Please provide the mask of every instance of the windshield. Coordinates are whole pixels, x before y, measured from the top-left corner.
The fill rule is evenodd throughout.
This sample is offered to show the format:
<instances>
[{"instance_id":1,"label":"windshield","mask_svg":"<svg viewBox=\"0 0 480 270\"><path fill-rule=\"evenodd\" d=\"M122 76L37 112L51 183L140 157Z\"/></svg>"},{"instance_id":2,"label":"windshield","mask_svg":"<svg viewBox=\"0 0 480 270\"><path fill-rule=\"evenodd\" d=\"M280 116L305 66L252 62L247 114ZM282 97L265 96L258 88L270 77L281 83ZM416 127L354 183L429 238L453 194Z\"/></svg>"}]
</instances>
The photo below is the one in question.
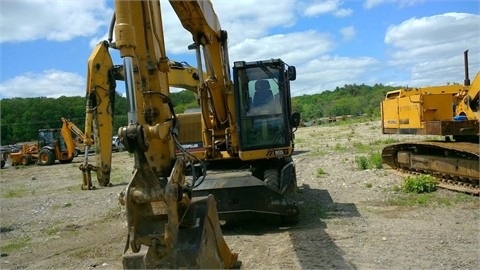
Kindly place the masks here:
<instances>
[{"instance_id":1,"label":"windshield","mask_svg":"<svg viewBox=\"0 0 480 270\"><path fill-rule=\"evenodd\" d=\"M277 147L285 145L287 141L285 134L286 128L284 116L282 108L285 105L281 102L285 94L279 86L283 78L280 77L283 73L278 67L274 68L264 65L238 69L237 79L241 109L240 108L241 141L243 148L254 149Z\"/></svg>"},{"instance_id":2,"label":"windshield","mask_svg":"<svg viewBox=\"0 0 480 270\"><path fill-rule=\"evenodd\" d=\"M278 81L279 70L272 69L256 67L243 70L239 74L242 94L241 96L244 109L243 112L247 115L263 115L275 113L281 113L280 90L279 92Z\"/></svg>"}]
</instances>

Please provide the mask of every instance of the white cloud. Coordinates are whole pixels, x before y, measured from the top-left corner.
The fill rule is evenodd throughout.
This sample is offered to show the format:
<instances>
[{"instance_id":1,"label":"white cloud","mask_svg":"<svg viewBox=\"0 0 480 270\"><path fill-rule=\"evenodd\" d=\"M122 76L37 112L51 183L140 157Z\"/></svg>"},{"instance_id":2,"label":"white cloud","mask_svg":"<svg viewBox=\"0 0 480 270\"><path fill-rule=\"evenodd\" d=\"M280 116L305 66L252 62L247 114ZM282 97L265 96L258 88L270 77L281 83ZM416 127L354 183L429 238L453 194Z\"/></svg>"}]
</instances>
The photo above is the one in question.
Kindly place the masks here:
<instances>
[{"instance_id":1,"label":"white cloud","mask_svg":"<svg viewBox=\"0 0 480 270\"><path fill-rule=\"evenodd\" d=\"M371 9L386 2L391 2L395 0L365 0L363 5L365 9Z\"/></svg>"},{"instance_id":2,"label":"white cloud","mask_svg":"<svg viewBox=\"0 0 480 270\"><path fill-rule=\"evenodd\" d=\"M325 90L333 90L337 87L341 87L346 84L359 84L363 83L368 84L373 84L378 83L370 73L378 68L379 64L378 60L371 57L344 57L324 55L307 62L304 64L297 66L297 80L292 83L292 95L297 96L305 94L310 94L319 93Z\"/></svg>"},{"instance_id":3,"label":"white cloud","mask_svg":"<svg viewBox=\"0 0 480 270\"><path fill-rule=\"evenodd\" d=\"M463 82L463 51L469 48L470 68L478 67L480 63L478 46L476 46L480 32L480 16L475 14L457 13L446 13L428 17L412 18L397 25L393 25L388 28L385 37L385 43L390 46L390 65L399 72L398 76L408 78L406 81L399 81L399 83L407 83L411 86L434 85L444 84L448 82Z\"/></svg>"},{"instance_id":4,"label":"white cloud","mask_svg":"<svg viewBox=\"0 0 480 270\"><path fill-rule=\"evenodd\" d=\"M332 35L339 32L344 41L360 39L358 26L328 28L329 34L315 30L316 24L309 25L307 29L295 33L296 20L302 16L314 17L327 14L334 16L347 16L351 13L340 0L316 1L280 1L262 0L228 1L212 0L223 29L228 29L230 62L241 60L249 61L273 58L281 58L289 64L297 67L297 81L292 83L292 94L297 95L318 93L327 89L332 90L345 84L360 83L372 84L389 82L395 85L421 86L463 81L463 66L462 51L470 49L471 75L477 72L472 67L478 67L480 63L478 46L474 46L479 35L480 15L457 13L449 13L420 18L413 18L389 27L383 41L388 48L379 55L386 55L388 61L380 61L364 53L351 52L352 58L336 54L337 42ZM0 1L1 9L0 30L5 31L0 42L15 42L38 39L50 39L58 41L85 35L83 43L90 41L92 47L105 38L112 12L102 1L100 5L92 1L64 1L42 0L50 3L48 13L45 2L27 0L18 7L15 1ZM5 98L16 96L41 96L84 95L85 80L78 74L55 70L36 73L24 73L3 81L0 85L0 97ZM168 1L161 1L162 7L166 46L169 59L180 61L188 61L195 66L193 52L187 50L187 46L192 43L191 35L183 28ZM384 3L403 5L419 3L415 0L368 0L363 3L371 8ZM6 22L20 24L26 34L13 32L5 28ZM63 12L77 9L67 16L74 16L85 25L81 28L70 21ZM33 18L24 22L10 15L6 10L13 11L23 6L16 16ZM114 62L120 65L118 53L112 51ZM38 15L32 14L31 9L37 10ZM62 3L68 3L69 8L63 7ZM55 29L54 24L64 24ZM79 74L85 70L83 65Z\"/></svg>"},{"instance_id":5,"label":"white cloud","mask_svg":"<svg viewBox=\"0 0 480 270\"><path fill-rule=\"evenodd\" d=\"M351 9L339 9L333 12L334 16L339 17L345 17L350 16L353 12L353 10Z\"/></svg>"},{"instance_id":6,"label":"white cloud","mask_svg":"<svg viewBox=\"0 0 480 270\"><path fill-rule=\"evenodd\" d=\"M0 85L0 95L2 98L21 97L38 97L42 96L46 97L73 96L83 96L85 93L85 79L81 76L75 73L56 70L47 70L41 73L28 73L16 76L14 78L4 81Z\"/></svg>"},{"instance_id":7,"label":"white cloud","mask_svg":"<svg viewBox=\"0 0 480 270\"><path fill-rule=\"evenodd\" d=\"M239 43L249 38L259 38L264 36L270 29L287 29L295 24L295 1L257 1L253 0L237 1L218 1L212 0L214 10L219 18L221 28L228 31L228 41L230 47ZM164 26L166 47L169 54L179 54L188 52L187 48L193 41L190 33L185 30L173 10L170 4L166 1L161 1L162 12Z\"/></svg>"},{"instance_id":8,"label":"white cloud","mask_svg":"<svg viewBox=\"0 0 480 270\"><path fill-rule=\"evenodd\" d=\"M332 14L338 17L345 17L351 15L354 11L350 9L340 8L343 2L339 0L318 0L311 3L300 3L301 8L303 8L303 15L309 17L314 17L320 15L328 14Z\"/></svg>"},{"instance_id":9,"label":"white cloud","mask_svg":"<svg viewBox=\"0 0 480 270\"><path fill-rule=\"evenodd\" d=\"M352 26L348 26L350 27L345 27L340 29L340 32L343 38L343 40L347 41L351 40L355 37L356 31L355 33L355 28Z\"/></svg>"},{"instance_id":10,"label":"white cloud","mask_svg":"<svg viewBox=\"0 0 480 270\"><path fill-rule=\"evenodd\" d=\"M311 59L328 52L332 51L335 45L332 39L330 36L311 30L303 32L298 32L268 36L256 39L253 38L247 39L240 43L233 45L231 45L229 49L231 61L241 60L250 61L273 58L281 58L289 64L295 65L301 63L305 63Z\"/></svg>"},{"instance_id":11,"label":"white cloud","mask_svg":"<svg viewBox=\"0 0 480 270\"><path fill-rule=\"evenodd\" d=\"M106 26L110 20L111 15L113 11L107 7L105 1L92 1L94 0L80 1L44 0L37 0L33 1L29 0L9 0L0 2L0 43L9 42L18 42L42 39L57 41L66 41L81 36L90 36L94 34L102 27Z\"/></svg>"},{"instance_id":12,"label":"white cloud","mask_svg":"<svg viewBox=\"0 0 480 270\"><path fill-rule=\"evenodd\" d=\"M389 4L397 3L399 7L403 7L417 5L417 4L425 2L425 0L365 0L363 6L366 9L371 9L377 6L384 4L391 3Z\"/></svg>"}]
</instances>

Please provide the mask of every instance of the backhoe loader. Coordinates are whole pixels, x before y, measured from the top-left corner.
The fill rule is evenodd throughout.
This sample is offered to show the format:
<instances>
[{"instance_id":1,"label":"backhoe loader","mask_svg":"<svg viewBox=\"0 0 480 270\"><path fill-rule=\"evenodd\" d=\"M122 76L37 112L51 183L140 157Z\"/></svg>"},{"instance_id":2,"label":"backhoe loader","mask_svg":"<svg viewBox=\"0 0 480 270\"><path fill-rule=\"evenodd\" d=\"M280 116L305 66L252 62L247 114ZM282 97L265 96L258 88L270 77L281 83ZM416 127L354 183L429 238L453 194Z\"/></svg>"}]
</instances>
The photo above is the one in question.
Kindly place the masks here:
<instances>
[{"instance_id":1,"label":"backhoe loader","mask_svg":"<svg viewBox=\"0 0 480 270\"><path fill-rule=\"evenodd\" d=\"M21 150L17 152L13 152L9 153L9 156L13 165L29 165L35 163L45 166L52 165L57 160L61 163L71 163L75 155L75 145L70 134L65 135L60 128L51 128L49 129L40 129L38 132L38 141L33 143L27 143L23 144Z\"/></svg>"}]
</instances>

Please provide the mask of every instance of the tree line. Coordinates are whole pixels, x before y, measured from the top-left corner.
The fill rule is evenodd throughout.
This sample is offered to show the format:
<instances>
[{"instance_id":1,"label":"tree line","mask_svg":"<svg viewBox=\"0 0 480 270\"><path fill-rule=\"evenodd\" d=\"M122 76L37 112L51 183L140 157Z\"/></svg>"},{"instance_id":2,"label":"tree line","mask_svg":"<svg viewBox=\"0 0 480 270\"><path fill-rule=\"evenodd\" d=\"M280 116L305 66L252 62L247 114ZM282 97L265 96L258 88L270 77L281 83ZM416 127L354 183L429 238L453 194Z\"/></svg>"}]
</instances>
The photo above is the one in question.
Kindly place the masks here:
<instances>
[{"instance_id":1,"label":"tree line","mask_svg":"<svg viewBox=\"0 0 480 270\"><path fill-rule=\"evenodd\" d=\"M385 97L387 92L400 88L398 87L386 86L382 84L376 84L372 86L363 84L359 85L355 84L351 84L338 87L332 91L328 90L318 94L298 96L292 99L292 110L301 114L302 120L309 121L318 118L353 115L364 115L375 118L380 116L380 103Z\"/></svg>"},{"instance_id":2,"label":"tree line","mask_svg":"<svg viewBox=\"0 0 480 270\"><path fill-rule=\"evenodd\" d=\"M45 128L58 128L62 126L61 117L65 117L77 125L80 129L84 130L86 98L78 96L70 97L62 96L58 98L37 97L33 98L21 98L1 99L0 104L1 119L0 128L1 135L0 144L4 145L37 140L38 130ZM292 98L292 110L301 114L302 120L307 121L318 118L360 114L375 117L379 116L379 105L387 92L396 88L376 83L374 86L352 84L339 87L332 91L325 91L318 94L298 96ZM171 92L171 99L177 113L183 112L187 109L198 107L197 100L191 91ZM127 115L127 99L116 92L114 106L114 132L128 122Z\"/></svg>"}]
</instances>

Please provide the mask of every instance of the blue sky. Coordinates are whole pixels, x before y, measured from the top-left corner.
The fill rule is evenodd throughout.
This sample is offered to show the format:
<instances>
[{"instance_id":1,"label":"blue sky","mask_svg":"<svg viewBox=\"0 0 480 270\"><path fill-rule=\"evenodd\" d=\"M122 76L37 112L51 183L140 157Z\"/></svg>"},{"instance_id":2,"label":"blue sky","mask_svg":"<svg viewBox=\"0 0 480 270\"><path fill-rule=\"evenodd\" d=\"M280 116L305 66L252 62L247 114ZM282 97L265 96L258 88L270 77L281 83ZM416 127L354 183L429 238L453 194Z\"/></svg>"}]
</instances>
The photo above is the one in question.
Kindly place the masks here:
<instances>
[{"instance_id":1,"label":"blue sky","mask_svg":"<svg viewBox=\"0 0 480 270\"><path fill-rule=\"evenodd\" d=\"M313 94L354 83L418 86L436 85L455 82L463 83L463 51L469 48L470 72L471 80L480 68L480 12L479 1L375 0L276 0L256 0L212 0L222 28L229 33L230 61L281 58L289 64L297 66L297 80L292 83L292 95ZM95 44L105 39L113 10L113 1L72 0L0 0L0 98L31 97L85 96L86 62ZM184 30L167 1L161 1L164 23L167 54L170 59L195 64L194 55L186 49L191 42L191 35ZM115 64L121 64L117 51L111 51ZM123 84L119 83L119 91L124 92Z\"/></svg>"}]
</instances>

